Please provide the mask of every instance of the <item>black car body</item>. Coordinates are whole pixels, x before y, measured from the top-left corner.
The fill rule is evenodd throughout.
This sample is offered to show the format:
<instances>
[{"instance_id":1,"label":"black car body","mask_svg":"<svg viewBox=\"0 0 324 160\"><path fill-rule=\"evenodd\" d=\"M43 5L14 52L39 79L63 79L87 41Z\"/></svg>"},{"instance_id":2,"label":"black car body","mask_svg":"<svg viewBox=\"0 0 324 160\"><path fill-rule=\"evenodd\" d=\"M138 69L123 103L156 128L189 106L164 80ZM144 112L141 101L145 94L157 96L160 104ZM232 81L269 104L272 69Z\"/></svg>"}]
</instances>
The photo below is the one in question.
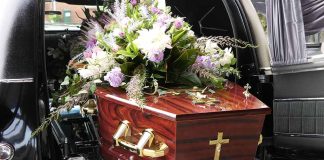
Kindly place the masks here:
<instances>
[{"instance_id":1,"label":"black car body","mask_svg":"<svg viewBox=\"0 0 324 160\"><path fill-rule=\"evenodd\" d=\"M0 28L2 33L0 40L0 118L0 141L2 151L6 151L6 147L12 146L14 150L11 154L14 154L13 159L37 159L48 158L49 152L48 144L49 140L47 136L46 131L41 135L35 137L31 137L32 131L36 129L45 115L49 113L48 108L48 102L46 80L46 73L44 59L43 23L42 19L43 11L43 2L36 0L2 0L0 3L0 17L1 21ZM8 155L2 152L0 159L6 159Z\"/></svg>"}]
</instances>

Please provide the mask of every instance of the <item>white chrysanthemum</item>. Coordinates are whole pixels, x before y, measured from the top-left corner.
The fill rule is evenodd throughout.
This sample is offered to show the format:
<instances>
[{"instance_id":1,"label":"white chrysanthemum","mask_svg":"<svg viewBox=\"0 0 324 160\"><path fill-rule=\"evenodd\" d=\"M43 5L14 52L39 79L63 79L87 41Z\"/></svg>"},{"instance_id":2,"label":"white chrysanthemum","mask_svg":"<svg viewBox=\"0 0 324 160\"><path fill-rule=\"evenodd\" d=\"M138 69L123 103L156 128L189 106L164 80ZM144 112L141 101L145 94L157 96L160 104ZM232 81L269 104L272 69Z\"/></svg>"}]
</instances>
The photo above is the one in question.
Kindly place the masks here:
<instances>
[{"instance_id":1,"label":"white chrysanthemum","mask_svg":"<svg viewBox=\"0 0 324 160\"><path fill-rule=\"evenodd\" d=\"M79 71L78 71L81 77L84 78L89 78L94 76L98 76L100 74L100 70L99 66L95 65L88 65L87 68L80 69Z\"/></svg>"},{"instance_id":2,"label":"white chrysanthemum","mask_svg":"<svg viewBox=\"0 0 324 160\"><path fill-rule=\"evenodd\" d=\"M187 34L188 37L194 37L195 35L195 33L191 30L189 30Z\"/></svg>"},{"instance_id":3,"label":"white chrysanthemum","mask_svg":"<svg viewBox=\"0 0 324 160\"><path fill-rule=\"evenodd\" d=\"M224 52L225 50L225 52L223 56L220 60L220 64L223 66L227 64L230 64L232 60L234 57L233 53L232 52L232 48L225 48Z\"/></svg>"},{"instance_id":4,"label":"white chrysanthemum","mask_svg":"<svg viewBox=\"0 0 324 160\"><path fill-rule=\"evenodd\" d=\"M106 58L107 59L108 54L104 51L98 47L100 49L94 50L94 51L91 57L92 58L86 58L87 62L91 65L94 65L102 63L102 60L103 62Z\"/></svg>"},{"instance_id":5,"label":"white chrysanthemum","mask_svg":"<svg viewBox=\"0 0 324 160\"><path fill-rule=\"evenodd\" d=\"M96 47L92 50L93 52L90 58L86 58L86 60L88 63L87 68L81 69L79 71L80 76L84 78L90 78L88 77L98 76L102 73L108 71L114 66L116 65L116 63L112 56L104 51L100 48L98 47Z\"/></svg>"},{"instance_id":6,"label":"white chrysanthemum","mask_svg":"<svg viewBox=\"0 0 324 160\"><path fill-rule=\"evenodd\" d=\"M149 30L145 29L138 31L139 35L137 39L133 41L135 42L134 43L142 52L143 53L147 55L151 53L152 52L165 52L163 51L167 48L171 48L171 40L170 36L165 33L165 29L156 27L153 27L153 28Z\"/></svg>"},{"instance_id":7,"label":"white chrysanthemum","mask_svg":"<svg viewBox=\"0 0 324 160\"><path fill-rule=\"evenodd\" d=\"M213 42L209 39L209 40L206 41L205 52L211 54L215 54L217 51L218 46L217 43Z\"/></svg>"}]
</instances>

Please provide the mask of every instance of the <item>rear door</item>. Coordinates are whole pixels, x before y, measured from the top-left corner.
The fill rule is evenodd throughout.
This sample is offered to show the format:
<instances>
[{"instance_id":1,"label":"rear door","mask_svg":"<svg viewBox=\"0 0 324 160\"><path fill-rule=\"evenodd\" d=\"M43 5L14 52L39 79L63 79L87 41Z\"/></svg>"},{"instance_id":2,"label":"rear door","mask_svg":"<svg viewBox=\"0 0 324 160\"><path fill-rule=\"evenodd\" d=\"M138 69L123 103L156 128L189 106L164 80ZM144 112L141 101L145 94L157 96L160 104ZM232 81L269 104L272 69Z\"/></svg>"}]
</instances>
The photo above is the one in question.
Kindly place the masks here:
<instances>
[{"instance_id":1,"label":"rear door","mask_svg":"<svg viewBox=\"0 0 324 160\"><path fill-rule=\"evenodd\" d=\"M0 28L1 32L0 41L0 126L0 143L2 148L10 146L14 151L9 154L14 154L13 159L42 159L40 144L45 144L46 137L31 137L31 134L40 123L41 118L46 114L47 106L46 82L43 55L43 43L41 17L42 4L40 0L0 0ZM9 153L0 153L0 159L7 157L1 157ZM3 148L0 151L4 152Z\"/></svg>"}]
</instances>

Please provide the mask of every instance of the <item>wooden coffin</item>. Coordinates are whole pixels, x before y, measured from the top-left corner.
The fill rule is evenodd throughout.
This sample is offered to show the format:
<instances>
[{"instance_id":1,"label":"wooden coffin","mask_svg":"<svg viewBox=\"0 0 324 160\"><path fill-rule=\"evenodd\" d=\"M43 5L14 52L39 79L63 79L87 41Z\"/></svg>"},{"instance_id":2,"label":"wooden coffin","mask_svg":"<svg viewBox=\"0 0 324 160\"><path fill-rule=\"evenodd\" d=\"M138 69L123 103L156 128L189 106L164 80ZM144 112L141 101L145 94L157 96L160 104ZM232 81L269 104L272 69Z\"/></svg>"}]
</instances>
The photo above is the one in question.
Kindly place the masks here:
<instances>
[{"instance_id":1,"label":"wooden coffin","mask_svg":"<svg viewBox=\"0 0 324 160\"><path fill-rule=\"evenodd\" d=\"M172 93L158 97L156 96L147 96L147 102L143 109L139 108L134 102L128 100L124 91L114 88L98 88L96 92L99 112L99 132L101 139L101 153L104 159L110 160L114 159L118 160L141 159L152 159L149 157L141 157L136 153L131 152L120 146L114 146L117 141L113 141L113 137L122 121L127 120L131 131L129 141L135 144L142 135L144 130L150 128L154 130L155 140L156 144L160 142L166 144L169 148L164 152L165 156L153 159L166 160L211 160L216 159L229 160L253 160L256 152L265 115L270 113L270 109L263 103L254 96L247 98L243 95L244 88L230 82L230 86L226 89L216 91L216 93L208 95L220 101L213 106L207 106L203 104L194 104L188 94L172 95Z\"/></svg>"}]
</instances>

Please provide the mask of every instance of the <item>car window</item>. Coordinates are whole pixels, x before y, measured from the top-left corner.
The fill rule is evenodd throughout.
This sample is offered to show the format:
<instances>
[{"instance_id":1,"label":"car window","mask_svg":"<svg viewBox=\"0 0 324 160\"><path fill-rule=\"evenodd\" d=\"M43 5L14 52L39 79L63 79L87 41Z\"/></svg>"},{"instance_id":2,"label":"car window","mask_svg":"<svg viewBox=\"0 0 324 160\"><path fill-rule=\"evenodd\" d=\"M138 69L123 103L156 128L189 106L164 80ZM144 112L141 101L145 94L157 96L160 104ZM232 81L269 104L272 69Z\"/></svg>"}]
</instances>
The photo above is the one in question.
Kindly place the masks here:
<instances>
[{"instance_id":1,"label":"car window","mask_svg":"<svg viewBox=\"0 0 324 160\"><path fill-rule=\"evenodd\" d=\"M54 0L50 1L52 2L45 2L45 30L48 31L61 31L65 30L76 31L80 30L80 27L83 19L87 19L84 13L84 10L88 10L92 16L97 9L97 6L79 5L70 4L62 2L57 2Z\"/></svg>"},{"instance_id":2,"label":"car window","mask_svg":"<svg viewBox=\"0 0 324 160\"><path fill-rule=\"evenodd\" d=\"M266 13L266 9L265 0L252 0L252 3L256 10L262 25L263 29L264 29L265 33L267 33L267 24Z\"/></svg>"},{"instance_id":3,"label":"car window","mask_svg":"<svg viewBox=\"0 0 324 160\"><path fill-rule=\"evenodd\" d=\"M306 40L308 52L310 55L323 54L324 54L324 31L318 33L316 33L312 35L306 36ZM320 49L321 47L322 49L322 50Z\"/></svg>"}]
</instances>

